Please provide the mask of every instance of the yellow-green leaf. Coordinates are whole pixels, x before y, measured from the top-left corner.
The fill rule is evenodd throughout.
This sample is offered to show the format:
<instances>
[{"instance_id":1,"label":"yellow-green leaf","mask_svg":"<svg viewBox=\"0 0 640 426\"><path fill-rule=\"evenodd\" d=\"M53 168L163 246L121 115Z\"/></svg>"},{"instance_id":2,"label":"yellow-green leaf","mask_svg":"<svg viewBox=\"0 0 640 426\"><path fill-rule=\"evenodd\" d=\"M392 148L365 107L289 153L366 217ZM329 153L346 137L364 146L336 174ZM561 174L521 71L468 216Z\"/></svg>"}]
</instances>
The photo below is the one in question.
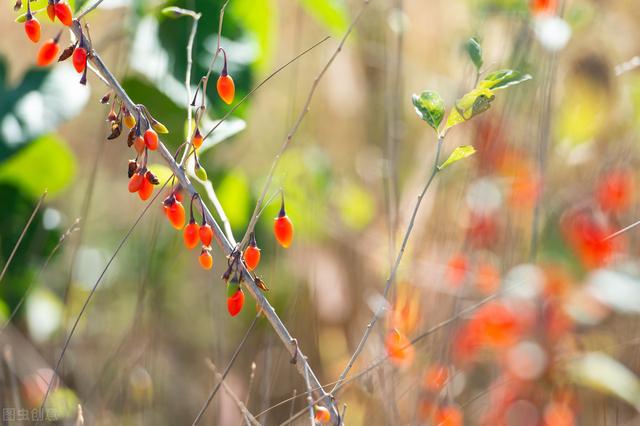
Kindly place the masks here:
<instances>
[{"instance_id":1,"label":"yellow-green leaf","mask_svg":"<svg viewBox=\"0 0 640 426\"><path fill-rule=\"evenodd\" d=\"M478 84L477 88L485 88L495 90L501 89L518 84L525 81L532 79L531 75L514 70L505 69L496 71L489 74Z\"/></svg>"},{"instance_id":2,"label":"yellow-green leaf","mask_svg":"<svg viewBox=\"0 0 640 426\"><path fill-rule=\"evenodd\" d=\"M489 109L491 102L496 98L491 89L485 88L476 88L465 95L457 101L449 114L445 127L445 130L472 118L477 115Z\"/></svg>"},{"instance_id":3,"label":"yellow-green leaf","mask_svg":"<svg viewBox=\"0 0 640 426\"><path fill-rule=\"evenodd\" d=\"M430 125L436 132L443 118L445 110L444 102L438 93L433 91L423 91L420 95L414 94L412 96L412 102L419 117Z\"/></svg>"},{"instance_id":4,"label":"yellow-green leaf","mask_svg":"<svg viewBox=\"0 0 640 426\"><path fill-rule=\"evenodd\" d=\"M439 166L440 171L441 170L456 162L473 155L476 151L474 147L470 145L460 146L454 149L454 150L450 155L446 161Z\"/></svg>"},{"instance_id":5,"label":"yellow-green leaf","mask_svg":"<svg viewBox=\"0 0 640 426\"><path fill-rule=\"evenodd\" d=\"M572 360L567 365L567 371L571 379L575 382L579 384L604 393L614 395L626 401L636 408L640 408L640 381L636 375L626 367L616 360L605 354L600 352L591 352Z\"/></svg>"}]
</instances>

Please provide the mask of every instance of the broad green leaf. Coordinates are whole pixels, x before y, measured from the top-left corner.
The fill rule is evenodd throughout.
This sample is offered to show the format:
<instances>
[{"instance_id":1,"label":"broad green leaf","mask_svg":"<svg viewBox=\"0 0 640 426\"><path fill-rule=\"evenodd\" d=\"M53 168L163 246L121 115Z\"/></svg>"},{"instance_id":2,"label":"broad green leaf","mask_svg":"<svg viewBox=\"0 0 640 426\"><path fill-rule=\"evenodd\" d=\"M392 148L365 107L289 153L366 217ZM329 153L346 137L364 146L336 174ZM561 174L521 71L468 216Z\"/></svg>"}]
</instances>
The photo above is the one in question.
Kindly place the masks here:
<instances>
[{"instance_id":1,"label":"broad green leaf","mask_svg":"<svg viewBox=\"0 0 640 426\"><path fill-rule=\"evenodd\" d=\"M638 409L640 406L640 382L635 374L626 367L608 355L600 352L591 352L570 361L567 365L567 371L570 377L574 382L586 387L605 393L619 397Z\"/></svg>"},{"instance_id":2,"label":"broad green leaf","mask_svg":"<svg viewBox=\"0 0 640 426\"><path fill-rule=\"evenodd\" d=\"M483 80L478 83L478 88L483 88L495 90L501 89L518 84L525 81L532 79L531 75L522 73L518 71L506 69L493 72L485 76Z\"/></svg>"},{"instance_id":3,"label":"broad green leaf","mask_svg":"<svg viewBox=\"0 0 640 426\"><path fill-rule=\"evenodd\" d=\"M474 65L479 72L483 64L482 52L482 48L480 44L476 38L472 37L467 41L466 46L466 50L468 54Z\"/></svg>"},{"instance_id":4,"label":"broad green leaf","mask_svg":"<svg viewBox=\"0 0 640 426\"><path fill-rule=\"evenodd\" d=\"M69 183L75 174L76 166L75 157L63 141L54 135L45 135L35 140L12 156L0 165L0 182L9 182L15 184L34 197L40 196L46 189L52 196L64 189Z\"/></svg>"},{"instance_id":5,"label":"broad green leaf","mask_svg":"<svg viewBox=\"0 0 640 426\"><path fill-rule=\"evenodd\" d=\"M457 162L474 154L476 151L474 147L470 145L460 146L455 148L446 161L439 166L440 171L441 170L456 162Z\"/></svg>"},{"instance_id":6,"label":"broad green leaf","mask_svg":"<svg viewBox=\"0 0 640 426\"><path fill-rule=\"evenodd\" d=\"M477 88L466 94L456 102L449 115L445 126L445 130L472 118L477 115L489 109L491 102L496 98L492 91L486 88Z\"/></svg>"},{"instance_id":7,"label":"broad green leaf","mask_svg":"<svg viewBox=\"0 0 640 426\"><path fill-rule=\"evenodd\" d=\"M419 117L425 121L435 130L437 130L444 116L445 109L444 102L438 93L433 91L424 91L419 95L413 93L412 102Z\"/></svg>"},{"instance_id":8,"label":"broad green leaf","mask_svg":"<svg viewBox=\"0 0 640 426\"><path fill-rule=\"evenodd\" d=\"M348 26L349 20L345 2L342 0L299 0L305 10L312 16L326 27L334 36L341 35L345 32Z\"/></svg>"}]
</instances>

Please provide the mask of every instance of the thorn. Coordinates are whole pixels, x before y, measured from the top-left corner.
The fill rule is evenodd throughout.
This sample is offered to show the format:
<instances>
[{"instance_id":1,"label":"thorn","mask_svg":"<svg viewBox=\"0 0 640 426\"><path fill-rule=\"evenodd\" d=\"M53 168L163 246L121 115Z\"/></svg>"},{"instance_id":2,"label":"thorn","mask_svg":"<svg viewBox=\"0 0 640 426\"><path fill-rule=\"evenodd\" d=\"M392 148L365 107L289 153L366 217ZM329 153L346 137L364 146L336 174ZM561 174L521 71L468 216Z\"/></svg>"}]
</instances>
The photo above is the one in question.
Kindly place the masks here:
<instances>
[{"instance_id":1,"label":"thorn","mask_svg":"<svg viewBox=\"0 0 640 426\"><path fill-rule=\"evenodd\" d=\"M295 346L295 351L290 361L291 364L297 364L298 352L299 351L298 342L296 338L292 338L290 342L291 343Z\"/></svg>"}]
</instances>

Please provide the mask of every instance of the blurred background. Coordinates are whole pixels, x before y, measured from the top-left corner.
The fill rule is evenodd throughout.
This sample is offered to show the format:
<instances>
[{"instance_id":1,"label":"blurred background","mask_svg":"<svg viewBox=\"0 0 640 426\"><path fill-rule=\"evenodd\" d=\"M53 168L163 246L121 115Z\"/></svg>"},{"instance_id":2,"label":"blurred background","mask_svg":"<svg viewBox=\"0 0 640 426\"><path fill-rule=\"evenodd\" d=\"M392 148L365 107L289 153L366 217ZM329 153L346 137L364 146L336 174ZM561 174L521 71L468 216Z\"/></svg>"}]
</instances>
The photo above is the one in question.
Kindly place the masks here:
<instances>
[{"instance_id":1,"label":"blurred background","mask_svg":"<svg viewBox=\"0 0 640 426\"><path fill-rule=\"evenodd\" d=\"M268 299L298 342L322 384L336 381L375 311L419 193L431 171L437 136L415 113L410 95L426 90L438 91L448 107L474 87L477 72L464 47L471 36L480 40L486 73L507 67L531 74L534 79L497 93L490 110L450 130L443 146L443 160L458 145L474 145L478 153L440 172L424 198L390 297L390 309L374 329L345 386L335 396L349 424L402 424L581 425L640 424L639 338L640 278L637 229L605 239L640 217L636 196L640 107L640 13L637 0L571 0L555 2L516 0L371 0L344 47L321 81L308 113L274 175L271 191L282 189L295 230L294 244L285 251L273 240L272 225L279 208L279 197L272 201L255 228L263 259L257 271L270 288ZM85 88L70 63L35 68L38 47L26 38L12 3L7 1L0 17L0 260L4 267L44 190L48 192L0 282L3 423L21 424L20 410L38 408L67 336L83 304L118 245L146 205L127 191L127 159L134 157L124 137L109 141L108 106L98 102L108 89L92 73ZM168 226L158 198L108 268L71 341L60 368L60 380L47 402L60 424L75 424L79 403L87 424L191 424L217 380L211 366L223 370L256 313L251 297L235 319L227 314L222 253L214 246L214 271L200 269L197 250L184 249L181 234ZM224 17L222 40L236 86L236 102L280 66L327 35L331 37L272 78L236 110L202 149L199 157L238 240L242 237L275 155L302 108L316 75L328 60L362 3L357 0L230 0ZM171 131L163 140L173 151L185 140L187 95L184 85L190 18L169 19L159 11L174 5L202 13L194 46L193 89L215 53L221 0L178 0L174 2L106 0L86 17L93 45L135 102L144 104ZM236 395L261 424L281 424L306 407L304 380L290 363L287 351L264 317L259 319L221 389L204 416L202 424L239 425L245 421L231 394ZM229 111L210 83L207 94L209 124ZM39 12L43 41L56 36L61 27ZM408 348L393 349L394 329L402 339L421 338ZM168 177L161 157L151 154L150 170ZM69 44L68 31L62 31L61 48ZM40 0L32 3L34 11L47 5ZM309 423L305 413L293 423Z\"/></svg>"}]
</instances>

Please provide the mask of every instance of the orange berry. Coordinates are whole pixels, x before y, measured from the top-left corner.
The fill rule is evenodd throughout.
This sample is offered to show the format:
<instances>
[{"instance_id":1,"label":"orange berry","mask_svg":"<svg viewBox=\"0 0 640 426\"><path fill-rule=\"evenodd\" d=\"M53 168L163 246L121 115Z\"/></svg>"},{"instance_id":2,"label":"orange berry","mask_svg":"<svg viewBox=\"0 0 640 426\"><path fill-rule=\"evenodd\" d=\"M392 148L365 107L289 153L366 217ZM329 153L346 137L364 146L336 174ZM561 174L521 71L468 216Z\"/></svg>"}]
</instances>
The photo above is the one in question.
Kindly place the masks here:
<instances>
[{"instance_id":1,"label":"orange berry","mask_svg":"<svg viewBox=\"0 0 640 426\"><path fill-rule=\"evenodd\" d=\"M252 232L250 236L249 244L244 253L243 258L244 256L244 261L249 271L254 270L258 265L260 261L260 250L257 246L255 238L255 234Z\"/></svg>"},{"instance_id":2,"label":"orange berry","mask_svg":"<svg viewBox=\"0 0 640 426\"><path fill-rule=\"evenodd\" d=\"M141 186L139 190L138 189L138 194L141 200L145 201L150 198L153 192L153 185L148 179L144 178Z\"/></svg>"},{"instance_id":3,"label":"orange berry","mask_svg":"<svg viewBox=\"0 0 640 426\"><path fill-rule=\"evenodd\" d=\"M37 58L37 65L42 67L50 65L56 58L59 51L59 45L55 39L51 39L44 43L41 47L38 53Z\"/></svg>"},{"instance_id":4,"label":"orange berry","mask_svg":"<svg viewBox=\"0 0 640 426\"><path fill-rule=\"evenodd\" d=\"M330 420L331 416L329 411L326 407L322 406L315 406L314 408L315 412L315 416L314 417L316 422L322 424L326 424L330 422Z\"/></svg>"},{"instance_id":5,"label":"orange berry","mask_svg":"<svg viewBox=\"0 0 640 426\"><path fill-rule=\"evenodd\" d=\"M72 17L72 12L68 4L63 2L54 4L54 9L56 17L60 20L63 25L67 26L71 26L73 18Z\"/></svg>"},{"instance_id":6,"label":"orange berry","mask_svg":"<svg viewBox=\"0 0 640 426\"><path fill-rule=\"evenodd\" d=\"M439 426L463 426L463 417L462 413L458 407L451 405L453 406L443 407L438 409L435 416L435 424Z\"/></svg>"},{"instance_id":7,"label":"orange berry","mask_svg":"<svg viewBox=\"0 0 640 426\"><path fill-rule=\"evenodd\" d=\"M41 27L39 21L34 17L29 15L24 25L25 31L28 37L32 42L36 43L40 40L41 34Z\"/></svg>"},{"instance_id":8,"label":"orange berry","mask_svg":"<svg viewBox=\"0 0 640 426\"><path fill-rule=\"evenodd\" d=\"M199 232L199 236L201 241L204 246L211 246L211 244L213 237L213 231L211 227L208 223L205 223L200 227Z\"/></svg>"},{"instance_id":9,"label":"orange berry","mask_svg":"<svg viewBox=\"0 0 640 426\"><path fill-rule=\"evenodd\" d=\"M237 291L231 296L227 298L227 306L229 314L234 317L241 311L244 304L245 297L243 291L238 287Z\"/></svg>"},{"instance_id":10,"label":"orange berry","mask_svg":"<svg viewBox=\"0 0 640 426\"><path fill-rule=\"evenodd\" d=\"M184 225L185 219L185 211L183 206L181 202L174 199L172 203L171 201L166 207L165 212L169 220L173 227L177 229L181 229Z\"/></svg>"},{"instance_id":11,"label":"orange berry","mask_svg":"<svg viewBox=\"0 0 640 426\"><path fill-rule=\"evenodd\" d=\"M135 140L133 145L135 150L140 154L142 154L146 145L144 140L141 136L137 136Z\"/></svg>"},{"instance_id":12,"label":"orange berry","mask_svg":"<svg viewBox=\"0 0 640 426\"><path fill-rule=\"evenodd\" d=\"M147 129L144 134L144 141L147 147L152 151L157 149L158 145L158 136L156 132L152 129Z\"/></svg>"},{"instance_id":13,"label":"orange berry","mask_svg":"<svg viewBox=\"0 0 640 426\"><path fill-rule=\"evenodd\" d=\"M232 77L227 74L223 73L218 79L217 84L217 91L220 97L226 104L230 104L233 102L235 93L235 86Z\"/></svg>"},{"instance_id":14,"label":"orange berry","mask_svg":"<svg viewBox=\"0 0 640 426\"><path fill-rule=\"evenodd\" d=\"M130 178L129 182L128 187L129 192L134 193L139 191L144 183L145 179L143 174L137 173L136 173Z\"/></svg>"},{"instance_id":15,"label":"orange berry","mask_svg":"<svg viewBox=\"0 0 640 426\"><path fill-rule=\"evenodd\" d=\"M441 389L447 383L448 379L448 370L446 366L439 364L433 364L435 365L429 366L425 373L423 383L424 388L431 391L437 391Z\"/></svg>"},{"instance_id":16,"label":"orange berry","mask_svg":"<svg viewBox=\"0 0 640 426\"><path fill-rule=\"evenodd\" d=\"M203 141L203 137L198 128L196 128L192 140L192 144L195 149L197 149L202 145Z\"/></svg>"},{"instance_id":17,"label":"orange berry","mask_svg":"<svg viewBox=\"0 0 640 426\"><path fill-rule=\"evenodd\" d=\"M213 259L208 249L204 248L203 248L199 257L199 262L202 268L206 270L208 270L212 268L213 264Z\"/></svg>"},{"instance_id":18,"label":"orange berry","mask_svg":"<svg viewBox=\"0 0 640 426\"><path fill-rule=\"evenodd\" d=\"M184 241L185 246L189 249L193 249L198 245L199 241L199 225L192 219L186 227L185 227L183 235Z\"/></svg>"},{"instance_id":19,"label":"orange berry","mask_svg":"<svg viewBox=\"0 0 640 426\"><path fill-rule=\"evenodd\" d=\"M390 360L395 364L399 366L403 366L411 364L415 354L415 350L410 340L402 333L395 329L389 331L385 340L385 347Z\"/></svg>"},{"instance_id":20,"label":"orange berry","mask_svg":"<svg viewBox=\"0 0 640 426\"><path fill-rule=\"evenodd\" d=\"M87 59L87 51L83 47L79 47L74 50L72 59L73 65L77 72L81 73L85 70Z\"/></svg>"},{"instance_id":21,"label":"orange berry","mask_svg":"<svg viewBox=\"0 0 640 426\"><path fill-rule=\"evenodd\" d=\"M53 23L55 20L56 13L55 10L55 4L52 2L50 2L47 6L46 11L49 18Z\"/></svg>"},{"instance_id":22,"label":"orange berry","mask_svg":"<svg viewBox=\"0 0 640 426\"><path fill-rule=\"evenodd\" d=\"M276 239L281 246L285 248L289 247L293 239L293 225L290 219L286 214L283 199L280 211L278 217L274 221L274 234Z\"/></svg>"}]
</instances>

